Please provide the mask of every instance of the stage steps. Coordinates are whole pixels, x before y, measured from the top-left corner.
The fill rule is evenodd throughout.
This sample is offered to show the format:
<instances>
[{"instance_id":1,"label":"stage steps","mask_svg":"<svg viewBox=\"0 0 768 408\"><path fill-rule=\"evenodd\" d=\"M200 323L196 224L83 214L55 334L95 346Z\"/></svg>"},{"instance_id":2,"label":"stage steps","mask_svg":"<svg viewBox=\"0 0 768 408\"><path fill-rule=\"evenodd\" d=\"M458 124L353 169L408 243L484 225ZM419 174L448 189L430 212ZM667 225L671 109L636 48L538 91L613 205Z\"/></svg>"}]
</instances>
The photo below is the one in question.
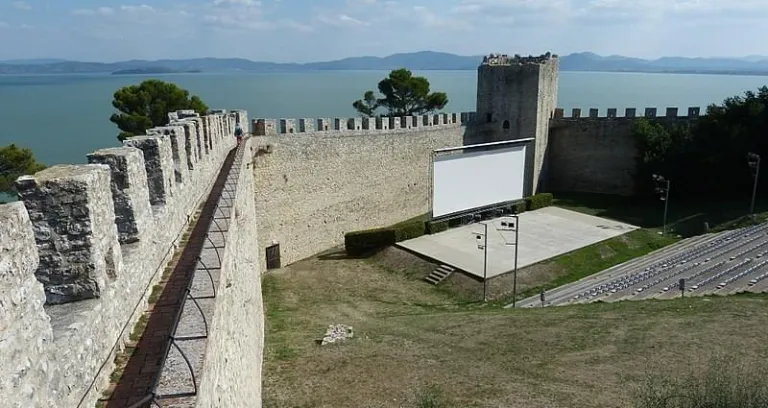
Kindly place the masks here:
<instances>
[{"instance_id":1,"label":"stage steps","mask_svg":"<svg viewBox=\"0 0 768 408\"><path fill-rule=\"evenodd\" d=\"M451 275L456 270L448 265L441 265L425 278L426 281L434 285L437 285Z\"/></svg>"}]
</instances>

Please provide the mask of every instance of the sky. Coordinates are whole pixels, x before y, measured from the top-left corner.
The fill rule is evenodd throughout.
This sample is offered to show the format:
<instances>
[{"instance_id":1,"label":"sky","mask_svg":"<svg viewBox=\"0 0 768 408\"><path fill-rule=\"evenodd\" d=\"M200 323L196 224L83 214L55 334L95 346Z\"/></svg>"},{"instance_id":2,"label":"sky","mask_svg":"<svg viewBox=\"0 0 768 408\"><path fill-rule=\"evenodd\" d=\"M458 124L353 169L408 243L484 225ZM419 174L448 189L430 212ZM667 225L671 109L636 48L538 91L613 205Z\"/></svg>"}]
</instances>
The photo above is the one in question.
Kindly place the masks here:
<instances>
[{"instance_id":1,"label":"sky","mask_svg":"<svg viewBox=\"0 0 768 408\"><path fill-rule=\"evenodd\" d=\"M363 55L386 56L394 53L428 50L449 52L462 55L484 55L490 53L538 55L548 51L562 55L583 51L647 58L670 56L694 57L768 55L768 44L763 40L768 32L768 0L298 0L0 0L0 59L59 58L73 60L107 62L132 59L235 57L260 61L291 62L323 61Z\"/></svg>"}]
</instances>

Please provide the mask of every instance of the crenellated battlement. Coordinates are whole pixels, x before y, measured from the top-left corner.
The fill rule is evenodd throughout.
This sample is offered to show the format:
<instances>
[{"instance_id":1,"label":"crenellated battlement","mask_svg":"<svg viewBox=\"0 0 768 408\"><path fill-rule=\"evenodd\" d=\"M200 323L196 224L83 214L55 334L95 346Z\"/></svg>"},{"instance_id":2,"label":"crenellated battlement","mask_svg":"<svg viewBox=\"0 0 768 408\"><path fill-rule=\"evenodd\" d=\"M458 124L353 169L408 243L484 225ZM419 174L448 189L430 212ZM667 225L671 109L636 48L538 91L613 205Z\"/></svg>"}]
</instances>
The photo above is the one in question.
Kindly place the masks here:
<instances>
[{"instance_id":1,"label":"crenellated battlement","mask_svg":"<svg viewBox=\"0 0 768 408\"><path fill-rule=\"evenodd\" d=\"M575 119L630 118L637 118L641 117L650 118L664 117L669 118L695 118L701 115L701 107L689 107L686 112L681 112L678 107L667 107L662 113L655 107L647 107L643 109L631 108L625 108L622 112L615 108L610 108L603 110L596 108L592 108L585 110L578 108L574 108L567 112L562 108L555 109L552 116L553 119Z\"/></svg>"},{"instance_id":2,"label":"crenellated battlement","mask_svg":"<svg viewBox=\"0 0 768 408\"><path fill-rule=\"evenodd\" d=\"M559 55L548 52L539 56L522 56L516 53L513 57L506 54L491 54L483 58L481 65L501 66L525 65L532 64L539 65L544 64L553 59L557 59Z\"/></svg>"},{"instance_id":3,"label":"crenellated battlement","mask_svg":"<svg viewBox=\"0 0 768 408\"><path fill-rule=\"evenodd\" d=\"M146 306L149 289L157 282L181 241L181 236L216 178L228 153L236 144L234 133L236 123L248 124L246 111L215 110L204 116L188 111L171 112L168 125L150 129L143 135L126 139L121 147L99 149L87 155L88 165L55 165L35 174L20 177L16 183L20 201L0 206L0 325L3 329L0 340L11 353L2 352L1 358L23 355L27 362L21 365L0 360L0 377L15 380L0 382L0 391L10 406L74 407L81 403L92 406L106 385L116 350L122 349L129 333Z\"/></svg>"},{"instance_id":4,"label":"crenellated battlement","mask_svg":"<svg viewBox=\"0 0 768 408\"><path fill-rule=\"evenodd\" d=\"M399 131L415 129L422 130L426 128L439 128L458 125L467 126L475 120L475 112L463 112L461 113L443 113L427 115L396 117L363 117L309 118L253 119L252 124L253 134L257 136L265 136L283 134L306 133L370 133Z\"/></svg>"}]
</instances>

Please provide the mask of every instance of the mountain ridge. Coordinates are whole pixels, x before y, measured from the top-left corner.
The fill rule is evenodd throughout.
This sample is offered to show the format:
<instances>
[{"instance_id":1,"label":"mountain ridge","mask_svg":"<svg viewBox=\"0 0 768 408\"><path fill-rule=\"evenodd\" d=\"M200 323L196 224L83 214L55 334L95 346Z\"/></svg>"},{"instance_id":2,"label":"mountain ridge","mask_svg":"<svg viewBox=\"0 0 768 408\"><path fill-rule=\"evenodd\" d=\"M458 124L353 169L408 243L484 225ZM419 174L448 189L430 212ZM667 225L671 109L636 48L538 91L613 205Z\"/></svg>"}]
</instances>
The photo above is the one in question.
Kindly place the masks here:
<instances>
[{"instance_id":1,"label":"mountain ridge","mask_svg":"<svg viewBox=\"0 0 768 408\"><path fill-rule=\"evenodd\" d=\"M154 69L170 72L221 72L234 71L257 72L290 72L336 70L389 70L399 68L407 68L413 70L475 70L482 60L483 56L463 56L444 52L428 51L397 53L383 57L369 56L350 57L335 60L300 63L283 63L251 60L243 58L210 58L140 60L136 59L110 63L44 59L0 61L0 74L47 74L108 73ZM768 58L755 55L742 57L664 57L652 60L618 55L603 56L589 52L580 52L559 57L561 71L678 73L732 74L751 75L768 75Z\"/></svg>"}]
</instances>

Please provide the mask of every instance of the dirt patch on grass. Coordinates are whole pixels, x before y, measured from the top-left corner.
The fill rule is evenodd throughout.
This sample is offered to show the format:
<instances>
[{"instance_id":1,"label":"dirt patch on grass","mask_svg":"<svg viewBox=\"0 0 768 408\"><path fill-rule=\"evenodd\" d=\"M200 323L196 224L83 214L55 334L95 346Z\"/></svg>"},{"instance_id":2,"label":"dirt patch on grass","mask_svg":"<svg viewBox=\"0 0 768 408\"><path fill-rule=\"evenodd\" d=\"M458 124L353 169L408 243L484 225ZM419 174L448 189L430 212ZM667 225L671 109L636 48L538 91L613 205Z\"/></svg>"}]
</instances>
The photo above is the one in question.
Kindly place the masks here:
<instances>
[{"instance_id":1,"label":"dirt patch on grass","mask_svg":"<svg viewBox=\"0 0 768 408\"><path fill-rule=\"evenodd\" d=\"M427 272L428 261L420 272L397 273L398 258L404 265L411 264L407 256L396 253L380 253L368 259L311 258L264 277L264 295L267 318L267 330L263 392L265 408L300 407L583 407L630 407L632 387L643 378L647 366L654 364L670 372L704 366L711 352L734 350L751 359L768 358L763 328L768 324L768 296L718 297L649 302L626 302L540 309L510 310L456 302L456 297L421 280L420 275ZM329 324L353 325L356 337L337 344L319 347L314 341L322 336Z\"/></svg>"}]
</instances>

